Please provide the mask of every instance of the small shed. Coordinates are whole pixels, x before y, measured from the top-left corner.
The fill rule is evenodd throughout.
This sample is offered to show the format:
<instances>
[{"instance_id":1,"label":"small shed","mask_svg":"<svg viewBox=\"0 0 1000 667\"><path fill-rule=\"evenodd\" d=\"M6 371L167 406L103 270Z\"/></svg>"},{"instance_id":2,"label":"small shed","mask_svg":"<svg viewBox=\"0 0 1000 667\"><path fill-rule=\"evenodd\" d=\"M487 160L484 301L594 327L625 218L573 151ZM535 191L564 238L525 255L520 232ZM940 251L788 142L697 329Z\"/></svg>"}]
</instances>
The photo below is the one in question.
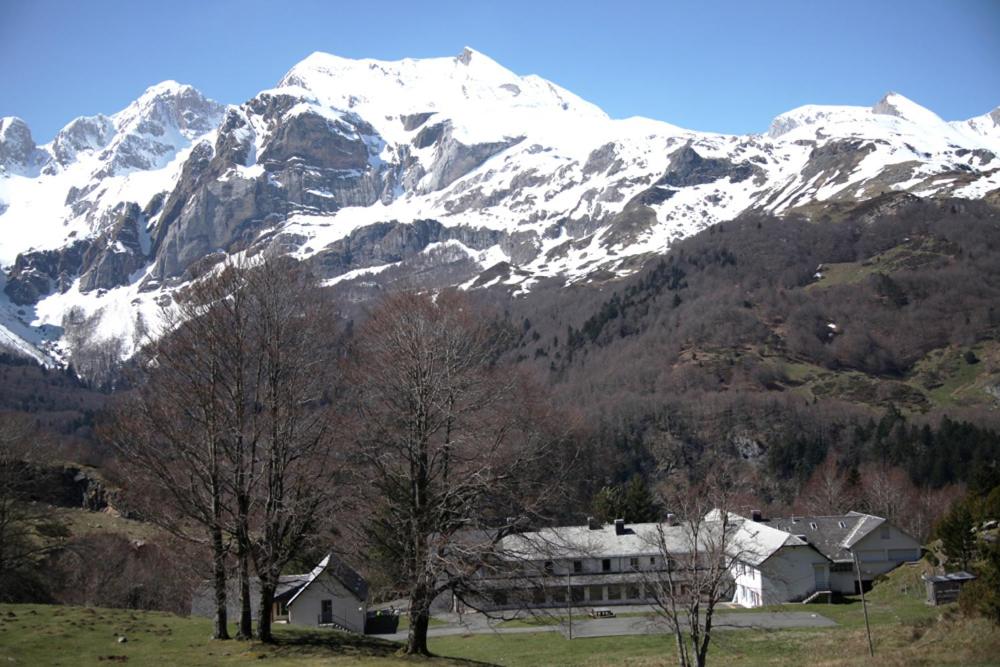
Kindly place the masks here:
<instances>
[{"instance_id":1,"label":"small shed","mask_svg":"<svg viewBox=\"0 0 1000 667\"><path fill-rule=\"evenodd\" d=\"M940 605L957 601L961 589L967 582L976 579L975 575L961 571L949 574L928 576L927 574L922 577L925 583L927 595L926 602L931 605Z\"/></svg>"}]
</instances>

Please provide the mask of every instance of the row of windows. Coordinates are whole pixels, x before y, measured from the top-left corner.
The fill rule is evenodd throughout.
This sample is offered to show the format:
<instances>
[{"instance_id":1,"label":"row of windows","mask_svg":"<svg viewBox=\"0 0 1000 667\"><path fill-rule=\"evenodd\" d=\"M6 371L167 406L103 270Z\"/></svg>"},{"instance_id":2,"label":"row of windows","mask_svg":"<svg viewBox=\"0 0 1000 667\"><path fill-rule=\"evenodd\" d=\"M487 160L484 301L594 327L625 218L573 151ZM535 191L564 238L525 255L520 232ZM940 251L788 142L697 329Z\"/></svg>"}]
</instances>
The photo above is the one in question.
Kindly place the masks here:
<instances>
[{"instance_id":1,"label":"row of windows","mask_svg":"<svg viewBox=\"0 0 1000 667\"><path fill-rule=\"evenodd\" d=\"M510 604L512 598L525 598L537 605L566 603L569 598L573 603L598 602L636 601L646 600L644 586L638 582L629 584L619 584L580 586L574 586L568 587L562 586L530 589L530 592L520 592L512 593L500 590L494 591L491 596L493 603L499 606L504 606ZM679 589L682 596L690 594L690 588L686 585L680 584Z\"/></svg>"},{"instance_id":2,"label":"row of windows","mask_svg":"<svg viewBox=\"0 0 1000 667\"><path fill-rule=\"evenodd\" d=\"M644 567L655 568L659 562L656 556L629 557L627 571L639 571ZM591 571L585 567L585 562L582 560L573 560L571 564L573 574L578 574ZM616 571L613 566L613 559L601 559L600 564L600 572L612 572ZM556 569L554 561L545 561L543 567L545 574L554 574ZM676 562L671 559L667 559L668 566L672 569L676 566Z\"/></svg>"}]
</instances>

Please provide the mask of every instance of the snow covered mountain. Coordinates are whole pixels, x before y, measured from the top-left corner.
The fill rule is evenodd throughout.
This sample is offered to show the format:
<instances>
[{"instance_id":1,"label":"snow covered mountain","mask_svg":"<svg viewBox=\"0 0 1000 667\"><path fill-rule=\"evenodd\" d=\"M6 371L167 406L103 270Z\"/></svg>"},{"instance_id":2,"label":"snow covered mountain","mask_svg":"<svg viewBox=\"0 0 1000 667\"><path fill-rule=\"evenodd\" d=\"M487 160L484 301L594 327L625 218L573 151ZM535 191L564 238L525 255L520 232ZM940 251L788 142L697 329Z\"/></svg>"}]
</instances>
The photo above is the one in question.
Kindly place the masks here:
<instances>
[{"instance_id":1,"label":"snow covered mountain","mask_svg":"<svg viewBox=\"0 0 1000 667\"><path fill-rule=\"evenodd\" d=\"M529 290L540 281L567 282L626 274L676 240L751 209L809 214L829 202L864 200L895 189L926 197L985 197L1000 190L1000 110L952 124L902 96L891 92L872 107L804 106L776 117L766 134L738 136L696 132L645 118L611 119L596 106L537 76L518 76L482 54L468 48L456 57L397 61L351 60L317 52L293 67L278 84L241 105L223 107L190 88L170 81L153 87L119 114L75 119L49 143L37 147L26 124L17 118L0 119L0 287L0 343L40 358L81 363L83 356L117 359L130 355L173 292L228 255L272 249L308 260L331 283L360 295L371 282Z\"/></svg>"}]
</instances>

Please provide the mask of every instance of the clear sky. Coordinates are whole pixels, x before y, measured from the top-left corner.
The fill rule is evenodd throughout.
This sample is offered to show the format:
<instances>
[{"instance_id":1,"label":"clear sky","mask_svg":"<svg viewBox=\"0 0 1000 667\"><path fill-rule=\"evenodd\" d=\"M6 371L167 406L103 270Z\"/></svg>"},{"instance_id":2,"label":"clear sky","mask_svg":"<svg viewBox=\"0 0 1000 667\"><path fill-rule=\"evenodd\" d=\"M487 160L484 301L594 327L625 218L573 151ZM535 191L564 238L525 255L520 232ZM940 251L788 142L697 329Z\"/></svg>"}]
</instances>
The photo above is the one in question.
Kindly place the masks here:
<instances>
[{"instance_id":1,"label":"clear sky","mask_svg":"<svg viewBox=\"0 0 1000 667\"><path fill-rule=\"evenodd\" d=\"M455 55L467 44L519 74L538 74L601 106L614 117L648 116L693 129L737 133L764 131L774 115L806 103L871 105L890 89L902 93L952 121L982 114L1000 105L1000 0L855 0L809 1L614 0L555 2L543 0L379 1L137 0L0 0L0 115L21 115L40 144L75 116L119 111L151 84L168 78L191 84L220 102L238 103L271 86L295 63L317 49L344 56L386 59Z\"/></svg>"}]
</instances>

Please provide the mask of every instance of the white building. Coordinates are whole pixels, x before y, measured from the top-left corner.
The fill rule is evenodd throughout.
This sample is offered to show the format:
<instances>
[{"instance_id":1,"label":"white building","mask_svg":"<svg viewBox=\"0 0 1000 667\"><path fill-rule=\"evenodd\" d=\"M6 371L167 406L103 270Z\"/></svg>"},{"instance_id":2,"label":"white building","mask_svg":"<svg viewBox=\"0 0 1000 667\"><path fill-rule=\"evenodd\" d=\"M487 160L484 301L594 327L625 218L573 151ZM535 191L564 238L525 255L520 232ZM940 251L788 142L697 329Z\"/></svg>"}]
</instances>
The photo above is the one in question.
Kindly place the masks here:
<instances>
[{"instance_id":1,"label":"white building","mask_svg":"<svg viewBox=\"0 0 1000 667\"><path fill-rule=\"evenodd\" d=\"M841 515L743 519L740 535L742 543L760 545L765 548L747 551L752 556L737 560L732 572L735 585L733 602L748 607L803 600L816 593L851 594L858 592L858 569L854 566L856 557L863 586L868 587L877 576L888 572L905 562L918 560L922 554L919 542L882 518L856 512Z\"/></svg>"},{"instance_id":2,"label":"white building","mask_svg":"<svg viewBox=\"0 0 1000 667\"><path fill-rule=\"evenodd\" d=\"M653 591L669 576L681 595L688 593L684 574L691 569L692 527L672 521L627 525L619 519L615 524L557 527L508 536L501 542L498 560L479 572L477 608L496 609L635 604L651 601ZM756 520L729 513L732 534L726 536L724 566L730 568L732 602L748 607L803 601L817 594L854 593L856 588L855 554L859 562L862 580L867 587L873 579L905 562L920 559L920 543L879 517L853 512L839 516ZM699 540L717 544L700 544L699 553L719 553L720 514L715 510L707 515L699 528Z\"/></svg>"},{"instance_id":3,"label":"white building","mask_svg":"<svg viewBox=\"0 0 1000 667\"><path fill-rule=\"evenodd\" d=\"M308 574L284 575L280 577L271 614L273 622L316 627L326 627L364 634L367 607L368 585L364 579L333 554L329 554ZM196 592L192 601L191 615L210 617L214 614L214 590L207 583ZM239 594L234 580L230 579L227 594L227 613L231 622L239 617ZM257 619L260 590L259 579L251 578L252 616Z\"/></svg>"}]
</instances>

